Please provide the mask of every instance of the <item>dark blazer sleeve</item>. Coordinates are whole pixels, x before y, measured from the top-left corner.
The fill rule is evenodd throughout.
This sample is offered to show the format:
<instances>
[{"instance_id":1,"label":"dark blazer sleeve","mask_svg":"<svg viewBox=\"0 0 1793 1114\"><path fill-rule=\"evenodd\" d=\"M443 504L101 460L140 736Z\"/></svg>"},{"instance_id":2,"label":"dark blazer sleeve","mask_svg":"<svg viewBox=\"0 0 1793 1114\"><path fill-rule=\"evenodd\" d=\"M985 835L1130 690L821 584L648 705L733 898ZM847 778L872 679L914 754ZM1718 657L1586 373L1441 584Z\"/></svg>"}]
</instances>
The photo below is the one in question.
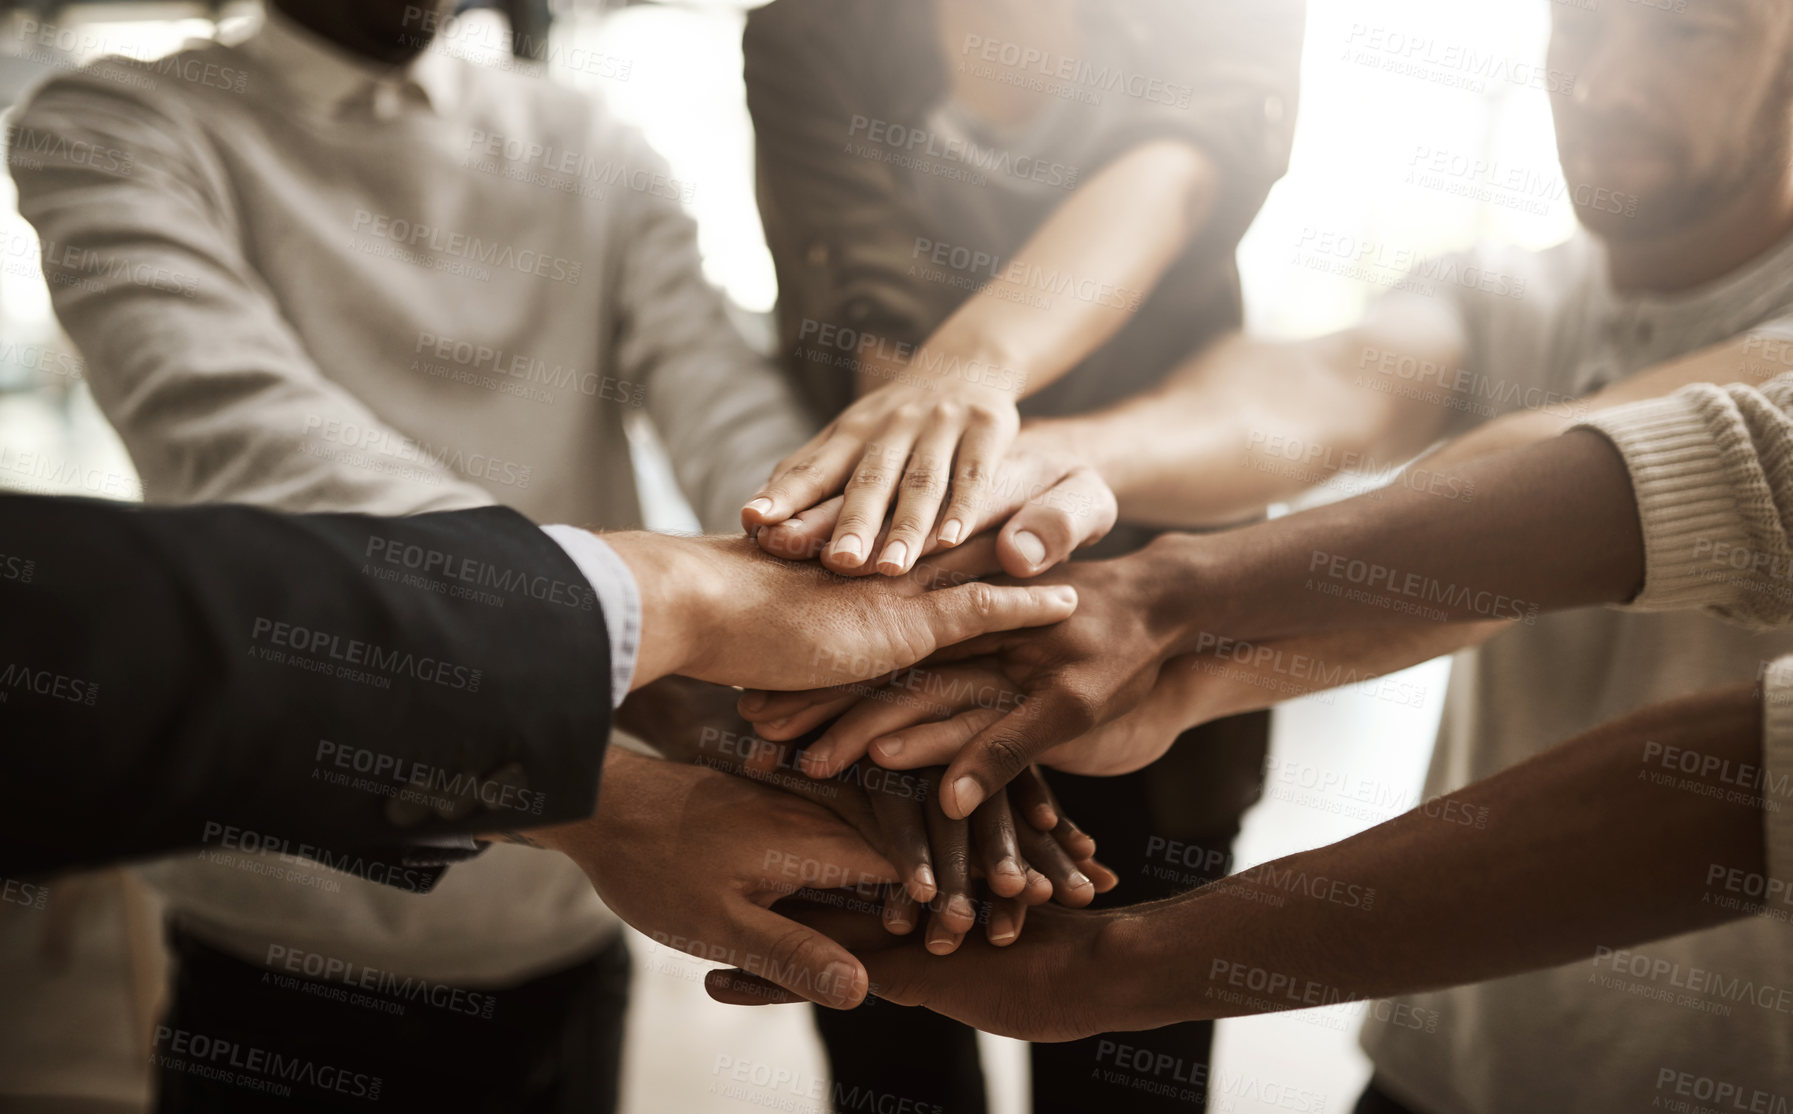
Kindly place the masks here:
<instances>
[{"instance_id":1,"label":"dark blazer sleeve","mask_svg":"<svg viewBox=\"0 0 1793 1114\"><path fill-rule=\"evenodd\" d=\"M498 507L389 519L352 515L285 516L235 505L156 509L95 501L0 495L0 874L16 877L203 847L278 851L421 891L432 879L405 850L421 841L579 819L593 811L611 707L608 641L594 592L558 545L515 511Z\"/></svg>"}]
</instances>

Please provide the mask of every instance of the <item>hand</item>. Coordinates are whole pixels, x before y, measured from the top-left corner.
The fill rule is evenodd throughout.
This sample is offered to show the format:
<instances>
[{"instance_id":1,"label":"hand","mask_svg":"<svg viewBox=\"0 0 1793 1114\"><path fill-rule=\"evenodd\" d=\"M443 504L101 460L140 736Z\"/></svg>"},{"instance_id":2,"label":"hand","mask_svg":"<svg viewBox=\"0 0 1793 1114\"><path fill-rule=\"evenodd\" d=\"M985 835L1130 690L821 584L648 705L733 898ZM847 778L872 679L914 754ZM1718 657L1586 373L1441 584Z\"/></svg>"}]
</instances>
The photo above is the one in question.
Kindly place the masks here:
<instances>
[{"instance_id":1,"label":"hand","mask_svg":"<svg viewBox=\"0 0 1793 1114\"><path fill-rule=\"evenodd\" d=\"M1055 898L1063 904L1080 906L1119 883L1118 876L1094 860L1095 843L1064 815L1042 780L1031 771L981 806L970 822L949 820L938 807L938 770L899 774L866 765L850 765L821 780L797 773L803 762L796 747L759 738L733 712L733 691L695 684L691 687L729 693L727 714L691 736L703 742L678 748L694 762L735 773L814 801L849 822L898 869L902 884L891 887L884 906L884 925L893 934L906 935L920 922L918 905L929 909L928 946L941 955L955 949L977 921L986 923L988 940L1001 947L1021 933L1027 908ZM992 897L981 904L972 886L975 877L983 877ZM978 905L987 904L987 915L979 916Z\"/></svg>"},{"instance_id":2,"label":"hand","mask_svg":"<svg viewBox=\"0 0 1793 1114\"><path fill-rule=\"evenodd\" d=\"M894 502L897 527L876 556L879 571L905 572L931 540L950 547L970 537L994 475L1020 426L1015 390L918 371L863 395L799 451L778 464L765 487L743 508L743 526L749 531L773 525L842 492L845 496L825 559L840 571L857 570L871 559L879 531ZM948 360L924 346L910 367L946 366Z\"/></svg>"},{"instance_id":3,"label":"hand","mask_svg":"<svg viewBox=\"0 0 1793 1114\"><path fill-rule=\"evenodd\" d=\"M966 583L930 592L912 578L844 580L817 568L772 558L744 538L677 538L643 532L604 535L637 579L643 610L639 655L632 689L674 673L719 683L771 689L810 688L859 680L909 665L939 649L985 633L1061 621L1076 608L1076 590L1061 585L1019 587Z\"/></svg>"},{"instance_id":4,"label":"hand","mask_svg":"<svg viewBox=\"0 0 1793 1114\"><path fill-rule=\"evenodd\" d=\"M919 1005L992 1034L1042 1043L1073 1040L1104 1032L1153 1028L1195 1015L1176 1000L1177 975L1149 957L1139 941L1162 929L1162 904L1092 912L1045 908L1035 911L1027 938L1001 950L975 940L951 956L935 956L913 945L878 935L869 917L791 902L787 913L851 948L867 967L874 996L901 1005ZM754 1005L796 1000L747 973L722 969L706 976L706 989L713 999L727 1004ZM1190 962L1187 953L1173 959Z\"/></svg>"},{"instance_id":5,"label":"hand","mask_svg":"<svg viewBox=\"0 0 1793 1114\"><path fill-rule=\"evenodd\" d=\"M861 900L870 911L882 886L897 880L896 870L849 825L813 803L719 772L613 750L607 755L597 811L590 820L499 837L565 853L584 870L604 902L629 924L667 946L749 971L804 999L842 1009L864 1000L868 981L861 963L836 942L771 910L773 903L809 887L851 891L837 896L842 901Z\"/></svg>"},{"instance_id":6,"label":"hand","mask_svg":"<svg viewBox=\"0 0 1793 1114\"><path fill-rule=\"evenodd\" d=\"M1000 526L995 551L1001 570L1016 578L1032 577L1067 560L1073 551L1101 540L1112 529L1118 513L1115 497L1102 479L1077 456L1049 437L1025 429L1001 464L969 519L968 538ZM761 547L771 554L797 560L820 557L824 565L845 575L872 573L872 563L843 561L828 541L839 532L845 497L838 496L802 510L754 535ZM887 524L881 517L871 549L888 552L892 541L904 544L903 561L879 561L875 571L891 576L909 572L916 560L946 548L914 509L900 506Z\"/></svg>"},{"instance_id":7,"label":"hand","mask_svg":"<svg viewBox=\"0 0 1793 1114\"><path fill-rule=\"evenodd\" d=\"M754 704L757 731L772 741L794 738L832 719L833 723L804 751L805 769L816 776L828 776L842 765L865 759L895 771L950 763L965 745L1027 700L993 659L977 658L953 664L915 666L881 681L803 693L761 694ZM1038 764L1082 776L1113 776L1133 772L1158 760L1182 732L1217 718L1275 700L1248 671L1222 663L1208 655L1191 654L1167 660L1147 696L1132 711L1040 755Z\"/></svg>"},{"instance_id":8,"label":"hand","mask_svg":"<svg viewBox=\"0 0 1793 1114\"><path fill-rule=\"evenodd\" d=\"M1193 633L1186 613L1201 591L1190 583L1195 569L1172 539L1161 539L1135 555L1111 561L1079 562L1053 571L1045 581L1078 585L1081 604L1073 618L1030 636L997 635L968 642L935 659L940 662L985 654L1019 698L969 737L930 751L937 761L955 746L943 785L942 808L949 817L965 817L994 790L1055 749L1120 718L1144 702L1157 685L1165 662L1186 652ZM742 699L742 714L759 722L785 718L816 700L815 696L772 697L750 693ZM901 762L920 761L919 754L910 754L906 736Z\"/></svg>"}]
</instances>

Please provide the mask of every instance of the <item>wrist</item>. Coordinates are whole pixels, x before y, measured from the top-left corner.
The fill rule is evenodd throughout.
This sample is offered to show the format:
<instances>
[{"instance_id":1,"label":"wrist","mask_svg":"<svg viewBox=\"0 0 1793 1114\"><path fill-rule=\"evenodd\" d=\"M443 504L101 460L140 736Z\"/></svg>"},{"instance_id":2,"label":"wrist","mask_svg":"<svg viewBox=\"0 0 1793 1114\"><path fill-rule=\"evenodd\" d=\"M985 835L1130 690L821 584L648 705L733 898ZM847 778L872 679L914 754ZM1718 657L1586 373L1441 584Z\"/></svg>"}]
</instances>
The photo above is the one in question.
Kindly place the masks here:
<instances>
[{"instance_id":1,"label":"wrist","mask_svg":"<svg viewBox=\"0 0 1793 1114\"><path fill-rule=\"evenodd\" d=\"M1201 972L1194 970L1205 954L1199 921L1186 915L1187 899L1174 899L1104 913L1107 922L1099 930L1091 969L1104 974L1104 994L1114 1012L1112 1029L1122 1030L1157 1028L1178 1022L1214 1016L1201 1010L1201 989L1195 985Z\"/></svg>"},{"instance_id":2,"label":"wrist","mask_svg":"<svg viewBox=\"0 0 1793 1114\"><path fill-rule=\"evenodd\" d=\"M636 581L642 609L640 645L631 692L664 677L685 671L703 642L710 613L702 594L708 582L700 567L700 547L687 540L641 531L601 534L628 568Z\"/></svg>"},{"instance_id":3,"label":"wrist","mask_svg":"<svg viewBox=\"0 0 1793 1114\"><path fill-rule=\"evenodd\" d=\"M1217 637L1238 637L1233 632L1240 610L1233 599L1234 587L1225 582L1227 569L1220 557L1221 547L1213 537L1180 533L1161 534L1130 559L1140 562L1139 577L1145 588L1139 607L1163 626L1164 658L1210 649Z\"/></svg>"}]
</instances>

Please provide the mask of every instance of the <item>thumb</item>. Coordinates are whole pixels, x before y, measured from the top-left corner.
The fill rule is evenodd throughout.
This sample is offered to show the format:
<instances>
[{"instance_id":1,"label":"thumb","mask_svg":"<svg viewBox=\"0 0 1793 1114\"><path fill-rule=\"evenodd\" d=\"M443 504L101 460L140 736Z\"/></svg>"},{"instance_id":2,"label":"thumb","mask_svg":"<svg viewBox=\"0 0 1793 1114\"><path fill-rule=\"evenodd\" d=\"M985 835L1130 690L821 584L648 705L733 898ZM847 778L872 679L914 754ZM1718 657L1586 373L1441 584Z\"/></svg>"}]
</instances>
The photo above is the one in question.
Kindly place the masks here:
<instances>
[{"instance_id":1,"label":"thumb","mask_svg":"<svg viewBox=\"0 0 1793 1114\"><path fill-rule=\"evenodd\" d=\"M924 610L936 649L988 634L1056 623L1070 617L1077 605L1077 591L1069 585L1015 586L972 583L927 593L915 598L916 605Z\"/></svg>"},{"instance_id":2,"label":"thumb","mask_svg":"<svg viewBox=\"0 0 1793 1114\"><path fill-rule=\"evenodd\" d=\"M821 933L789 919L776 912L748 903L738 912L735 936L747 951L741 971L798 997L828 1007L847 1010L860 1004L867 994L868 978L864 967L847 949Z\"/></svg>"},{"instance_id":3,"label":"thumb","mask_svg":"<svg viewBox=\"0 0 1793 1114\"><path fill-rule=\"evenodd\" d=\"M1074 470L1043 496L1029 501L1001 528L996 552L1004 571L1017 578L1033 577L1067 560L1075 549L1100 541L1112 528L1119 512L1114 494L1093 470L1087 467Z\"/></svg>"}]
</instances>

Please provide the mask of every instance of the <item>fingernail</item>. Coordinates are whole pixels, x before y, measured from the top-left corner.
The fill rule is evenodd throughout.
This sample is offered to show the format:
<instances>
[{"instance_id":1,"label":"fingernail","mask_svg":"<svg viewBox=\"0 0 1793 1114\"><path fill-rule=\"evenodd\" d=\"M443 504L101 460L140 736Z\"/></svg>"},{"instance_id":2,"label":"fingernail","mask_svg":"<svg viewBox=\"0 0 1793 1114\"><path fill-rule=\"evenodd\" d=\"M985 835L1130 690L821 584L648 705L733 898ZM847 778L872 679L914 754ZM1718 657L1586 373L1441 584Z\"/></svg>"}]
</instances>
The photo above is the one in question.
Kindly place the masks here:
<instances>
[{"instance_id":1,"label":"fingernail","mask_svg":"<svg viewBox=\"0 0 1793 1114\"><path fill-rule=\"evenodd\" d=\"M762 515L770 512L773 508L772 500L762 497L751 501L745 506L745 510L752 511Z\"/></svg>"},{"instance_id":2,"label":"fingernail","mask_svg":"<svg viewBox=\"0 0 1793 1114\"><path fill-rule=\"evenodd\" d=\"M892 572L900 572L905 567L908 555L908 547L906 543L899 541L889 543L880 560L880 570Z\"/></svg>"},{"instance_id":3,"label":"fingernail","mask_svg":"<svg viewBox=\"0 0 1793 1114\"><path fill-rule=\"evenodd\" d=\"M955 942L952 934L946 933L944 929L932 931L926 945L928 952L937 955L944 955L951 954L955 949Z\"/></svg>"},{"instance_id":4,"label":"fingernail","mask_svg":"<svg viewBox=\"0 0 1793 1114\"><path fill-rule=\"evenodd\" d=\"M976 780L968 776L962 776L954 782L953 787L956 802L960 811L960 818L968 817L983 800L983 790Z\"/></svg>"},{"instance_id":5,"label":"fingernail","mask_svg":"<svg viewBox=\"0 0 1793 1114\"><path fill-rule=\"evenodd\" d=\"M964 524L956 518L947 520L942 526L937 535L938 541L944 545L953 545L958 543L964 530Z\"/></svg>"},{"instance_id":6,"label":"fingernail","mask_svg":"<svg viewBox=\"0 0 1793 1114\"><path fill-rule=\"evenodd\" d=\"M879 740L874 744L884 758L893 759L899 756L905 748L905 744L901 736L889 736Z\"/></svg>"},{"instance_id":7,"label":"fingernail","mask_svg":"<svg viewBox=\"0 0 1793 1114\"><path fill-rule=\"evenodd\" d=\"M757 691L746 693L742 698L739 705L742 710L748 712L756 712L763 709L769 701L768 693Z\"/></svg>"},{"instance_id":8,"label":"fingernail","mask_svg":"<svg viewBox=\"0 0 1793 1114\"><path fill-rule=\"evenodd\" d=\"M1026 876L1018 861L1012 857L1005 857L996 864L995 873L1006 876L1011 876L1021 880L1025 886Z\"/></svg>"},{"instance_id":9,"label":"fingernail","mask_svg":"<svg viewBox=\"0 0 1793 1114\"><path fill-rule=\"evenodd\" d=\"M828 966L822 975L823 983L818 989L824 994L836 1000L843 1000L850 997L854 989L858 973L852 965L842 962L836 962Z\"/></svg>"},{"instance_id":10,"label":"fingernail","mask_svg":"<svg viewBox=\"0 0 1793 1114\"><path fill-rule=\"evenodd\" d=\"M1086 888L1093 888L1093 883L1082 872L1073 870L1067 877L1068 888L1075 890Z\"/></svg>"},{"instance_id":11,"label":"fingernail","mask_svg":"<svg viewBox=\"0 0 1793 1114\"><path fill-rule=\"evenodd\" d=\"M863 542L855 535L848 535L837 540L833 548L834 557L846 559L855 564L862 562L864 555Z\"/></svg>"},{"instance_id":12,"label":"fingernail","mask_svg":"<svg viewBox=\"0 0 1793 1114\"><path fill-rule=\"evenodd\" d=\"M789 717L785 717L764 722L757 725L760 730L765 731L778 731L783 729L789 722Z\"/></svg>"},{"instance_id":13,"label":"fingernail","mask_svg":"<svg viewBox=\"0 0 1793 1114\"><path fill-rule=\"evenodd\" d=\"M929 866L924 864L918 867L914 872L914 878L918 885L932 891L937 889L937 883L934 875Z\"/></svg>"},{"instance_id":14,"label":"fingernail","mask_svg":"<svg viewBox=\"0 0 1793 1114\"><path fill-rule=\"evenodd\" d=\"M1054 588L1052 595L1054 599L1059 602L1074 607L1079 603L1076 589L1069 585L1059 585Z\"/></svg>"},{"instance_id":15,"label":"fingernail","mask_svg":"<svg viewBox=\"0 0 1793 1114\"><path fill-rule=\"evenodd\" d=\"M885 913L885 922L887 929L893 934L900 935L905 934L913 929L913 922L906 912L892 910L899 907L887 907Z\"/></svg>"},{"instance_id":16,"label":"fingernail","mask_svg":"<svg viewBox=\"0 0 1793 1114\"><path fill-rule=\"evenodd\" d=\"M822 776L833 756L834 744L830 741L824 741L813 745L805 750L802 759L803 771L812 778Z\"/></svg>"},{"instance_id":17,"label":"fingernail","mask_svg":"<svg viewBox=\"0 0 1793 1114\"><path fill-rule=\"evenodd\" d=\"M1017 552L1025 559L1030 568L1039 566L1046 556L1046 549L1044 543L1036 534L1026 530L1015 533L1012 543Z\"/></svg>"},{"instance_id":18,"label":"fingernail","mask_svg":"<svg viewBox=\"0 0 1793 1114\"><path fill-rule=\"evenodd\" d=\"M975 921L976 912L968 897L964 895L955 895L948 901L947 912L955 917Z\"/></svg>"},{"instance_id":19,"label":"fingernail","mask_svg":"<svg viewBox=\"0 0 1793 1114\"><path fill-rule=\"evenodd\" d=\"M999 946L1008 944L1014 940L1017 935L1012 918L1005 912L992 913L991 926L988 938L991 943Z\"/></svg>"},{"instance_id":20,"label":"fingernail","mask_svg":"<svg viewBox=\"0 0 1793 1114\"><path fill-rule=\"evenodd\" d=\"M795 530L802 524L798 518L789 518L773 525L773 529L788 530Z\"/></svg>"}]
</instances>

